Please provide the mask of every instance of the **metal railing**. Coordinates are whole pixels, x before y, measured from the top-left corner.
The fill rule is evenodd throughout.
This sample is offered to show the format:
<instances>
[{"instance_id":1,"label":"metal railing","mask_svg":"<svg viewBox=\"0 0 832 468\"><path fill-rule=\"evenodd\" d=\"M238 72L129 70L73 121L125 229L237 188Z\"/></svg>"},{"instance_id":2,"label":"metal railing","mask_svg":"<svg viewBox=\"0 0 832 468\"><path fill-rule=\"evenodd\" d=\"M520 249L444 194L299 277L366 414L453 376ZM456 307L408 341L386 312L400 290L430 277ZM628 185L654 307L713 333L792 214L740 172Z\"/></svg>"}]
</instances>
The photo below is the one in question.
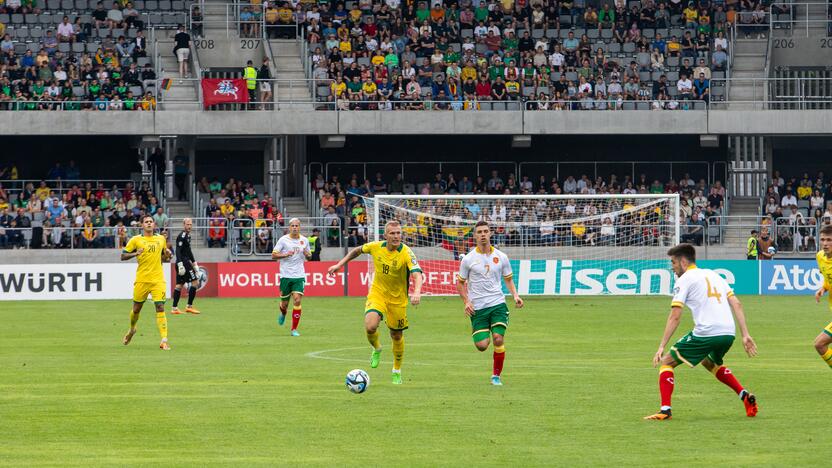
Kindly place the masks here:
<instances>
[{"instance_id":1,"label":"metal railing","mask_svg":"<svg viewBox=\"0 0 832 468\"><path fill-rule=\"evenodd\" d=\"M682 227L682 240L706 246L704 247L722 245L744 248L751 230L755 230L760 233L767 233L778 253L785 254L800 254L813 253L818 250L819 230L823 225L832 222L832 219L823 218L819 219L799 213L793 216L787 216L776 218L764 215L758 216L712 216L704 219L700 230L687 225Z\"/></svg>"},{"instance_id":2,"label":"metal railing","mask_svg":"<svg viewBox=\"0 0 832 468\"><path fill-rule=\"evenodd\" d=\"M588 160L583 161L535 162L519 162L517 172L518 178L522 180L524 173L524 166L534 166L538 168L549 165L554 166L554 176L558 181L562 181L561 174L561 166L581 166L585 167L592 166L592 183L599 175L599 165L605 174L613 173L617 176L622 176L618 184L623 184L623 175L630 175L633 186L636 190L636 176L648 168L654 172L657 166L667 166L667 180L677 180L677 176L692 172L691 167L700 168L700 174L696 174L691 178L695 179L704 178L707 184L706 191L716 180L725 181L727 176L727 165L723 163L715 163L704 161L679 161L675 162L651 161L596 161ZM530 179L542 175L539 170L533 170ZM624 166L629 166L629 174L620 172ZM724 165L723 170L719 175L716 165ZM569 175L578 176L574 171L563 171ZM648 184L653 180L647 180Z\"/></svg>"},{"instance_id":3,"label":"metal railing","mask_svg":"<svg viewBox=\"0 0 832 468\"><path fill-rule=\"evenodd\" d=\"M284 235L288 233L288 219L278 222L274 220L239 218L231 221L228 226L227 242L230 258L236 260L242 257L270 257L275 244ZM319 229L322 237L322 247L341 248L345 247L345 240L340 218L310 217L299 217L301 224L301 234L307 236L311 235L313 229Z\"/></svg>"},{"instance_id":4,"label":"metal railing","mask_svg":"<svg viewBox=\"0 0 832 468\"><path fill-rule=\"evenodd\" d=\"M137 96L137 99L131 100L113 100L106 98L102 100L81 100L77 99L63 100L35 100L25 99L21 100L13 99L0 102L0 111L80 111L84 110L101 111L156 111L158 103L155 98L152 100L146 100L141 96Z\"/></svg>"},{"instance_id":5,"label":"metal railing","mask_svg":"<svg viewBox=\"0 0 832 468\"><path fill-rule=\"evenodd\" d=\"M662 100L650 98L641 100L615 100L611 101L606 99L574 100L525 101L525 111L551 110L584 111L589 110L663 110L706 110L708 101L692 99L672 99Z\"/></svg>"},{"instance_id":6,"label":"metal railing","mask_svg":"<svg viewBox=\"0 0 832 468\"><path fill-rule=\"evenodd\" d=\"M45 182L48 188L58 194L62 194L71 190L75 185L84 192L86 183L90 183L94 191L98 191L98 184L102 184L105 191L111 191L115 185L120 191L125 188L128 183L133 184L134 188L139 185L136 181L129 179L88 179L83 178L75 180L59 179L10 179L0 180L0 186L8 192L13 193L24 190L27 184L32 184L34 190L38 189L41 182Z\"/></svg>"},{"instance_id":7,"label":"metal railing","mask_svg":"<svg viewBox=\"0 0 832 468\"><path fill-rule=\"evenodd\" d=\"M830 20L830 8L828 2L812 2L804 3L782 2L776 2L770 5L771 9L784 10L789 10L785 13L781 13L776 16L773 14L770 22L772 30L787 30L791 32L791 36L794 37L795 33L799 33L804 37L810 37L813 31L822 30L822 36L829 37L832 33L832 20Z\"/></svg>"},{"instance_id":8,"label":"metal railing","mask_svg":"<svg viewBox=\"0 0 832 468\"><path fill-rule=\"evenodd\" d=\"M448 167L458 167L463 166L469 168L474 168L476 172L473 176L487 175L480 170L484 167L488 170L492 170L495 166L503 165L507 165L511 167L511 173L518 173L518 166L516 161L512 161L498 160L485 162L480 160L468 161L464 160L460 161L436 161L426 160L426 161L390 163L382 162L375 164L382 164L387 167L400 166L398 173L402 174L403 180L407 178L406 167L413 165L425 166L428 165L437 165L437 172L448 173ZM363 174L363 180L368 180L367 166L374 164L362 161L339 161L337 162L327 162L323 167L323 173L325 180L330 180L330 167L341 166L360 166ZM347 191L349 187L344 186L344 190ZM312 172L310 163L310 173Z\"/></svg>"},{"instance_id":9,"label":"metal railing","mask_svg":"<svg viewBox=\"0 0 832 468\"><path fill-rule=\"evenodd\" d=\"M745 96L741 99L732 100L727 95L724 101L711 100L710 109L715 110L797 110L832 109L832 78L805 78L799 77L777 78L760 77L762 78L739 78L711 79L711 86L723 86L727 89L731 89L732 83L751 90L751 96Z\"/></svg>"},{"instance_id":10,"label":"metal railing","mask_svg":"<svg viewBox=\"0 0 832 468\"><path fill-rule=\"evenodd\" d=\"M233 3L208 3L203 1L193 3L189 6L188 17L188 31L194 31L195 24L202 37L207 37L207 30L215 31L220 30L224 32L226 38L265 38L265 16L262 3L247 3L243 2ZM249 13L256 17L244 20L240 18L243 13ZM199 8L201 17L194 21L194 8ZM211 19L215 16L220 16L222 19Z\"/></svg>"}]
</instances>

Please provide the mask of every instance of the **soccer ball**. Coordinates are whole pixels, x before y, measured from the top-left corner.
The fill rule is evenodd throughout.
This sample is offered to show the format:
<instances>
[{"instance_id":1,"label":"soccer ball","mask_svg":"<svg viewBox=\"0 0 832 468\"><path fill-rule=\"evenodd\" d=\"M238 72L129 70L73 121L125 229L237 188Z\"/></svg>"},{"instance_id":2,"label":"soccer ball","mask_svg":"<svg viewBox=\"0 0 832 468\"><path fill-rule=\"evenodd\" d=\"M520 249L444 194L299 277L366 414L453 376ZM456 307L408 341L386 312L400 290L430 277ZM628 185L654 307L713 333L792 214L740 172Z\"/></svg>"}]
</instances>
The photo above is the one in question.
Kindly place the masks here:
<instances>
[{"instance_id":1,"label":"soccer ball","mask_svg":"<svg viewBox=\"0 0 832 468\"><path fill-rule=\"evenodd\" d=\"M767 250L767 253L772 254L772 255L776 253L776 248L773 246L769 246Z\"/></svg>"},{"instance_id":2,"label":"soccer ball","mask_svg":"<svg viewBox=\"0 0 832 468\"><path fill-rule=\"evenodd\" d=\"M370 379L367 373L360 369L354 369L347 374L345 382L348 390L358 394L363 393L368 387L370 383Z\"/></svg>"}]
</instances>

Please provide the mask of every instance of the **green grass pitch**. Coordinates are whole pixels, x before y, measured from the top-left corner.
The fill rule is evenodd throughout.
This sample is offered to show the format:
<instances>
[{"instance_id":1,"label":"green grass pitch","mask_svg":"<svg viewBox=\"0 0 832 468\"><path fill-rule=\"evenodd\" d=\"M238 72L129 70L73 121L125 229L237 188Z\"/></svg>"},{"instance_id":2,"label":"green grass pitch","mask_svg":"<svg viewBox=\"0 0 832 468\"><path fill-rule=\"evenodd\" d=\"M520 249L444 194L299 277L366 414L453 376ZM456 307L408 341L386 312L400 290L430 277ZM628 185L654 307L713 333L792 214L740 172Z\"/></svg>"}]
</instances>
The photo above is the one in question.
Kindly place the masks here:
<instances>
[{"instance_id":1,"label":"green grass pitch","mask_svg":"<svg viewBox=\"0 0 832 468\"><path fill-rule=\"evenodd\" d=\"M670 299L663 297L529 298L525 309L511 312L503 388L489 386L491 352L476 352L458 298L426 298L421 306L410 309L402 387L390 384L390 336L381 335L385 349L379 369L368 369L369 348L362 329L362 299L307 297L300 338L290 338L288 327L277 327L275 300L237 299L197 299L202 316L168 316L172 351L161 352L151 304L147 302L137 335L127 348L120 343L128 322L129 301L0 302L0 466L124 466L347 466L461 466L465 465L546 466L803 466L827 464L832 441L828 428L830 371L813 350L812 341L830 318L825 305L816 305L811 297L743 297L751 332L759 344L760 357L747 359L738 340L726 360L740 381L758 395L761 409L758 418L746 418L739 398L702 368L677 370L673 421L642 421L658 408L657 372L650 364L663 329ZM344 389L344 375L352 368L366 369L373 380L366 394L354 395ZM692 327L688 312L675 338Z\"/></svg>"}]
</instances>

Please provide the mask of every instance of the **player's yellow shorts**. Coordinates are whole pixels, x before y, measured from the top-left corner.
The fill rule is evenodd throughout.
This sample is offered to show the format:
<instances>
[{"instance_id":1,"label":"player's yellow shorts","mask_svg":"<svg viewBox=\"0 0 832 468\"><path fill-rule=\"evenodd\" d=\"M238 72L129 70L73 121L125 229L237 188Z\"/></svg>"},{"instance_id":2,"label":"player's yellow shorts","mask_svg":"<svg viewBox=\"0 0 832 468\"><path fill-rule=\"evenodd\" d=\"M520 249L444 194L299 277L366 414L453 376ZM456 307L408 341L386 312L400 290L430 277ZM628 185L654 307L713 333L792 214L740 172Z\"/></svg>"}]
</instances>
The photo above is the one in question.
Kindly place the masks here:
<instances>
[{"instance_id":1,"label":"player's yellow shorts","mask_svg":"<svg viewBox=\"0 0 832 468\"><path fill-rule=\"evenodd\" d=\"M378 313L385 321L389 329L394 330L406 330L409 326L406 310L407 308L407 302L401 303L393 303L385 299L370 295L367 299L365 307L365 315L368 313Z\"/></svg>"},{"instance_id":2,"label":"player's yellow shorts","mask_svg":"<svg viewBox=\"0 0 832 468\"><path fill-rule=\"evenodd\" d=\"M151 297L154 303L164 303L166 299L166 285L164 282L156 283L134 282L133 301L137 303L144 303L149 295Z\"/></svg>"},{"instance_id":3,"label":"player's yellow shorts","mask_svg":"<svg viewBox=\"0 0 832 468\"><path fill-rule=\"evenodd\" d=\"M823 332L832 337L832 322L831 322L824 328Z\"/></svg>"}]
</instances>

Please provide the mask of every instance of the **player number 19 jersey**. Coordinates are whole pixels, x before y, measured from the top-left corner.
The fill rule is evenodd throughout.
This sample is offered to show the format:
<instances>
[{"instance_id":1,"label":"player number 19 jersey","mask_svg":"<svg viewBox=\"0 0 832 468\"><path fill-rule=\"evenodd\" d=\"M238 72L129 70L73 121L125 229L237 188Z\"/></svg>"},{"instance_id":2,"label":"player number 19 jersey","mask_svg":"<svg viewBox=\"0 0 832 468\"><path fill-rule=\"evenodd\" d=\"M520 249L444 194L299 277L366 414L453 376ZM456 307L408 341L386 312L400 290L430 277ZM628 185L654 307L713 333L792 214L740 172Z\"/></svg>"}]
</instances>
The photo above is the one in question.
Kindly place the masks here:
<instances>
[{"instance_id":1,"label":"player number 19 jersey","mask_svg":"<svg viewBox=\"0 0 832 468\"><path fill-rule=\"evenodd\" d=\"M462 282L467 282L469 299L475 310L479 310L506 302L502 287L502 279L512 277L512 270L507 256L501 251L492 247L490 253L482 253L476 248L465 255L460 265L459 278Z\"/></svg>"},{"instance_id":2,"label":"player number 19 jersey","mask_svg":"<svg viewBox=\"0 0 832 468\"><path fill-rule=\"evenodd\" d=\"M691 309L695 326L693 335L700 337L735 335L735 324L728 300L734 293L724 278L712 270L694 267L687 270L676 282L673 293L672 307L681 307L686 306Z\"/></svg>"},{"instance_id":3,"label":"player number 19 jersey","mask_svg":"<svg viewBox=\"0 0 832 468\"><path fill-rule=\"evenodd\" d=\"M278 241L273 250L276 253L285 253L294 251L294 254L280 260L280 276L283 278L305 278L304 262L306 253L309 253L309 244L308 239L304 236L294 239L288 235L284 235Z\"/></svg>"}]
</instances>

